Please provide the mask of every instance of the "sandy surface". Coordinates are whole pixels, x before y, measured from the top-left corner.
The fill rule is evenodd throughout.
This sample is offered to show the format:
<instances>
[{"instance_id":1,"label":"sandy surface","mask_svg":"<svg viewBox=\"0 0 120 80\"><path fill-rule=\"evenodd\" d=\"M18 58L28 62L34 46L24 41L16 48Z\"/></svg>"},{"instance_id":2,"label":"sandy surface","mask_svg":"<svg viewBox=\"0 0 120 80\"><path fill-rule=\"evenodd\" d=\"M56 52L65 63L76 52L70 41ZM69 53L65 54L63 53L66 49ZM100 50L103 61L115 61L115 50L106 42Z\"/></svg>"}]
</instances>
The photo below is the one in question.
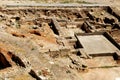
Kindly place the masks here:
<instances>
[{"instance_id":1,"label":"sandy surface","mask_svg":"<svg viewBox=\"0 0 120 80\"><path fill-rule=\"evenodd\" d=\"M46 1L42 0L0 0L0 4L15 4L13 3L22 4L20 3L24 4L28 3L26 4L30 4L39 3L37 2L42 3L47 3L45 2L50 3L76 3L77 2L81 4L81 3L86 4L90 4L88 3L93 4L97 4L95 3L99 4L103 4L110 5L119 6L119 4L120 0L76 0L72 1L68 0L44 0Z\"/></svg>"}]
</instances>

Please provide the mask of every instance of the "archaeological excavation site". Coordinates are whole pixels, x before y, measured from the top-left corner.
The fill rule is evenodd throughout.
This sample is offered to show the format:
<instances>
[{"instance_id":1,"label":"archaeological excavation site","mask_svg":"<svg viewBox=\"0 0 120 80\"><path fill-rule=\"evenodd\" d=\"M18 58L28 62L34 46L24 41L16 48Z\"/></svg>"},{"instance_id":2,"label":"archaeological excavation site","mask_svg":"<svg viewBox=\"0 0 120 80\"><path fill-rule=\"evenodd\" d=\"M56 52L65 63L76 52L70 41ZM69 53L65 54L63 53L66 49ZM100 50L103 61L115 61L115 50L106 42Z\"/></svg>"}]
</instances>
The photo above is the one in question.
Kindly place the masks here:
<instances>
[{"instance_id":1,"label":"archaeological excavation site","mask_svg":"<svg viewBox=\"0 0 120 80\"><path fill-rule=\"evenodd\" d=\"M85 5L51 5L45 5L41 4L31 5L26 5L8 4L0 7L0 80L120 80L120 7L118 7L107 5L91 5L93 4Z\"/></svg>"}]
</instances>

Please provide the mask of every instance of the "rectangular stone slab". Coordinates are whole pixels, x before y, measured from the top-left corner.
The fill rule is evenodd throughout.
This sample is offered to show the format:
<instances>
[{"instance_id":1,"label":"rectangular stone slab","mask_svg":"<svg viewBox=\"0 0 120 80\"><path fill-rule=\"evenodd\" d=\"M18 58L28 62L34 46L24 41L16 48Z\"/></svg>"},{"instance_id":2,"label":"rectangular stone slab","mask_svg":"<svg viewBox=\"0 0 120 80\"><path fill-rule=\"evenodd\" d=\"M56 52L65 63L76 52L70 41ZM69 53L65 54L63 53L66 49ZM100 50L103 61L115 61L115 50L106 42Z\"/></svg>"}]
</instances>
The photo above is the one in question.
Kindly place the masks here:
<instances>
[{"instance_id":1,"label":"rectangular stone slab","mask_svg":"<svg viewBox=\"0 0 120 80\"><path fill-rule=\"evenodd\" d=\"M77 37L80 43L83 47L86 53L89 54L97 54L101 53L104 54L109 53L113 53L119 50L118 49L118 48L111 43L104 35L78 35Z\"/></svg>"}]
</instances>

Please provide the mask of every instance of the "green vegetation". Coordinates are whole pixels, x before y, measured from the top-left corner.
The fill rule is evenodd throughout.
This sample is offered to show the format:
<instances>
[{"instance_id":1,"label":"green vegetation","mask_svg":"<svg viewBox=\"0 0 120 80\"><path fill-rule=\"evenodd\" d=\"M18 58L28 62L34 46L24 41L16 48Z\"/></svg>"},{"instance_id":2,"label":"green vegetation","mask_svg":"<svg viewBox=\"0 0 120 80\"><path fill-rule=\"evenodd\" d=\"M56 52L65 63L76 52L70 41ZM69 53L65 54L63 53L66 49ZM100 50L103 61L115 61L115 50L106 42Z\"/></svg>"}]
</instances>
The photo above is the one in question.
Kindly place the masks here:
<instances>
[{"instance_id":1,"label":"green vegetation","mask_svg":"<svg viewBox=\"0 0 120 80\"><path fill-rule=\"evenodd\" d=\"M102 66L100 67L98 68L109 68L118 67L120 66Z\"/></svg>"},{"instance_id":2,"label":"green vegetation","mask_svg":"<svg viewBox=\"0 0 120 80\"><path fill-rule=\"evenodd\" d=\"M66 3L64 4L69 3L73 3L86 4L91 4L91 2L87 2L82 0L32 0L30 1L34 1L38 3Z\"/></svg>"},{"instance_id":3,"label":"green vegetation","mask_svg":"<svg viewBox=\"0 0 120 80\"><path fill-rule=\"evenodd\" d=\"M93 4L91 2L81 1L76 1L76 3L80 3L87 4Z\"/></svg>"},{"instance_id":4,"label":"green vegetation","mask_svg":"<svg viewBox=\"0 0 120 80\"><path fill-rule=\"evenodd\" d=\"M64 0L60 1L60 3L74 3L76 1L72 0Z\"/></svg>"}]
</instances>

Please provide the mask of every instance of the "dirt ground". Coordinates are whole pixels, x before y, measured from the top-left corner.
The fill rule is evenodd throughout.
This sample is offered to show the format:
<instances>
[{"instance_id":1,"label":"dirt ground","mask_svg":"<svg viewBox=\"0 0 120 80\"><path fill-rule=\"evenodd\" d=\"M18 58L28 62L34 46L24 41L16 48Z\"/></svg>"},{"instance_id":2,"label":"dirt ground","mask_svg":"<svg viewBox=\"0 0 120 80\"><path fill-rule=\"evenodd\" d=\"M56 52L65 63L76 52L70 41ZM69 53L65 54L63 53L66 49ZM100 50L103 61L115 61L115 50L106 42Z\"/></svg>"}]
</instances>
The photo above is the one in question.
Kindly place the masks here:
<instances>
[{"instance_id":1,"label":"dirt ground","mask_svg":"<svg viewBox=\"0 0 120 80\"><path fill-rule=\"evenodd\" d=\"M9 4L7 3L11 4L16 3L20 4L18 3L22 4L20 3L24 4L29 3L29 4L40 3L78 3L83 4L81 3L86 4L95 4L93 3L97 4L95 3L99 4L103 4L110 5L119 6L119 2L120 2L119 0L101 0L103 1L99 0L23 0L25 1L21 0L17 1L19 0L1 0L1 3L0 4Z\"/></svg>"},{"instance_id":2,"label":"dirt ground","mask_svg":"<svg viewBox=\"0 0 120 80\"><path fill-rule=\"evenodd\" d=\"M76 40L74 34L75 32L84 33L86 32L80 28L83 23L84 23L84 19L77 13L83 9L87 12L87 10L90 11L91 15L94 15L95 19L101 18L103 21L105 17L107 17L111 18L116 20L114 21L118 21L117 18L107 12L102 8L84 8L80 9L76 8L78 9L72 9L64 10L58 9L54 10L50 9L49 10L45 9L41 10L29 9L17 10L6 10L0 11L0 63L0 80L120 80L120 72L119 61L115 60L113 56L109 56L109 55L106 57L102 56L96 57L92 57L88 59L84 58L81 58L80 53L71 53L73 49L77 49L77 47L75 47L75 43L77 46ZM36 4L37 2L41 3L45 1L49 3L58 3L62 0L52 0L46 1L34 0L18 0L1 0L1 5L10 4ZM93 4L100 4L116 6L119 8L119 0L79 0L80 2L78 3L88 4L92 5ZM120 43L120 30L117 28L108 31L113 38L114 38L117 43ZM55 25L55 21L58 27L59 23L61 27L57 31L54 27ZM68 0L64 0L64 4L65 3L74 2L79 2L75 0L73 1L69 0L69 2L65 2ZM97 27L98 25L100 23L106 24L104 22L100 21L98 21ZM69 43L68 39L72 39L73 43ZM79 21L79 20L75 22L75 20L81 18L82 18L82 21ZM99 27L97 28L101 28L97 31L101 31L101 29L107 29L102 27L103 28ZM87 15L86 15L84 11L85 19ZM56 19L57 20L53 21L55 17ZM1 66L2 64L3 66L2 68ZM100 13L98 12L101 11ZM9 62L10 64L7 63Z\"/></svg>"}]
</instances>

